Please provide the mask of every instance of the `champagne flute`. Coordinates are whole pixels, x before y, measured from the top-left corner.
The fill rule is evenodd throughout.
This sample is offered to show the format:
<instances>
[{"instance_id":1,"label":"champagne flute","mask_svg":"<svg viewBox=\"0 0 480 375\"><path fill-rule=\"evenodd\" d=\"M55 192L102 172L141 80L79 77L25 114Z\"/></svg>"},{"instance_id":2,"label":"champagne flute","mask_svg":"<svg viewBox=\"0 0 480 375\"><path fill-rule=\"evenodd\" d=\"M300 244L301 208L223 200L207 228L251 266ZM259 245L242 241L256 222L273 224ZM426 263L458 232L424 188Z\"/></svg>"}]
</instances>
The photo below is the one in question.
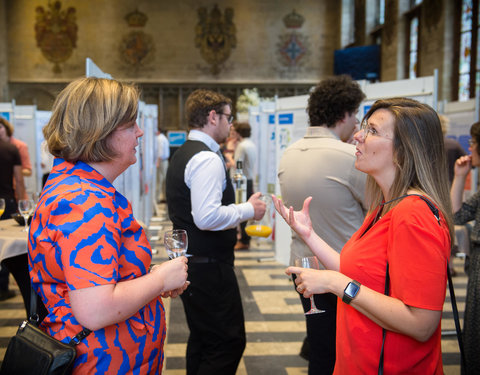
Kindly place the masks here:
<instances>
[{"instance_id":1,"label":"champagne flute","mask_svg":"<svg viewBox=\"0 0 480 375\"><path fill-rule=\"evenodd\" d=\"M304 268L319 269L319 262L317 258L318 257L313 256L311 257L304 257L295 259L295 266ZM313 294L310 298L310 301L311 307L309 311L305 312L305 315L310 315L320 313L325 313L325 310L321 310L317 308L314 302L314 297Z\"/></svg>"},{"instance_id":2,"label":"champagne flute","mask_svg":"<svg viewBox=\"0 0 480 375\"><path fill-rule=\"evenodd\" d=\"M173 259L181 256L185 256L187 251L188 245L188 238L186 230L176 229L177 230L172 230L164 232L164 242L165 246L169 259Z\"/></svg>"},{"instance_id":3,"label":"champagne flute","mask_svg":"<svg viewBox=\"0 0 480 375\"><path fill-rule=\"evenodd\" d=\"M33 200L23 199L18 201L18 208L21 215L23 216L25 224L25 227L23 231L28 231L28 219L31 214L33 210Z\"/></svg>"}]
</instances>

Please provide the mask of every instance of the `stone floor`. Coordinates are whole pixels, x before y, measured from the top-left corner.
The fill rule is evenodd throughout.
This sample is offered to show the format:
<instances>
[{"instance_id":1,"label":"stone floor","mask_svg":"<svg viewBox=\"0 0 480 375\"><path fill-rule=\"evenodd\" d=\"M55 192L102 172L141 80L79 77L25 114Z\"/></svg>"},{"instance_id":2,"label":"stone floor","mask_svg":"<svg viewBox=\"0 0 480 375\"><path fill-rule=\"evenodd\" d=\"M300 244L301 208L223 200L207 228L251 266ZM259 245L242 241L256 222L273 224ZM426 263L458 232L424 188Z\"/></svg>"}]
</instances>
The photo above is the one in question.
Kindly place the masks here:
<instances>
[{"instance_id":1,"label":"stone floor","mask_svg":"<svg viewBox=\"0 0 480 375\"><path fill-rule=\"evenodd\" d=\"M285 267L273 260L274 254L272 244L266 240L258 241L253 240L251 250L236 252L236 271L241 289L246 320L247 346L236 375L279 375L283 374L292 375L307 374L307 362L298 355L305 333L305 327L303 311L289 279L284 272ZM188 331L181 301L177 298L165 300L168 327L165 348L166 359L163 373L167 375L185 375L185 353ZM442 336L442 343L444 370L447 375L460 374L460 358L456 336L448 333L455 329L448 291L441 328L448 334ZM0 302L0 359L2 359L9 339L16 331L25 314L20 294L14 298ZM171 228L171 224L166 218L164 207L160 207L156 217L152 220L148 231L154 251L154 262L160 262L167 258L162 244L163 232ZM463 271L463 259L455 258L454 263L458 275L454 280L459 311L463 315L467 279ZM10 285L15 289L15 282Z\"/></svg>"}]
</instances>

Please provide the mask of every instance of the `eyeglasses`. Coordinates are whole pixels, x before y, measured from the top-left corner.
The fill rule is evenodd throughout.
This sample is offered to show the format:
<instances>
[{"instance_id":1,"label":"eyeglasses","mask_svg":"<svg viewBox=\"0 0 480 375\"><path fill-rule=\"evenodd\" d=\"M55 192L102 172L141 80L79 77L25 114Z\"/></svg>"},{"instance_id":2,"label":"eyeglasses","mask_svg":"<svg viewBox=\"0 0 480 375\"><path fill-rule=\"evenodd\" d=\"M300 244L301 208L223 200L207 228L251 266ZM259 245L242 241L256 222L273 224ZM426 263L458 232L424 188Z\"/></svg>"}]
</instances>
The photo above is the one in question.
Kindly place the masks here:
<instances>
[{"instance_id":1,"label":"eyeglasses","mask_svg":"<svg viewBox=\"0 0 480 375\"><path fill-rule=\"evenodd\" d=\"M231 124L234 120L234 116L230 113L231 114L226 114L222 112L215 112L219 115L225 115L229 124Z\"/></svg>"},{"instance_id":2,"label":"eyeglasses","mask_svg":"<svg viewBox=\"0 0 480 375\"><path fill-rule=\"evenodd\" d=\"M368 125L367 121L363 121L360 126L360 130L364 132L364 140L366 140L369 134L387 139L392 139L386 136L381 136L376 129Z\"/></svg>"}]
</instances>

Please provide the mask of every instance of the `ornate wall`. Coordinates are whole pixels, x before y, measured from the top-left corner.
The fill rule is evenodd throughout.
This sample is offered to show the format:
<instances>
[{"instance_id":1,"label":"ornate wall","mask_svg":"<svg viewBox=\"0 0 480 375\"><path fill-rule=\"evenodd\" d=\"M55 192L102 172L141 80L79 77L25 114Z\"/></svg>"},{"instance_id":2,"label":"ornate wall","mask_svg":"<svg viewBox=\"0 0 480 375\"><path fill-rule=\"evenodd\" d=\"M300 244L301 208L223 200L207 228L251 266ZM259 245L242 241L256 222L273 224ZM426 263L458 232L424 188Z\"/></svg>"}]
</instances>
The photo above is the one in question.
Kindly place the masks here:
<instances>
[{"instance_id":1,"label":"ornate wall","mask_svg":"<svg viewBox=\"0 0 480 375\"><path fill-rule=\"evenodd\" d=\"M48 107L56 93L66 82L85 74L85 58L90 57L104 71L119 79L133 81L145 88L145 97L148 102L161 102L165 112L171 111L174 115L164 117L168 127L180 125L178 112L183 98L193 89L200 86L217 88L235 97L245 87L258 87L269 95L303 93L321 77L333 73L333 51L339 46L340 32L340 3L336 0L287 0L279 2L275 0L235 0L218 2L213 0L152 1L148 0L69 0L53 1L5 0L8 25L8 78L11 96L19 103L35 101L39 107Z\"/></svg>"}]
</instances>

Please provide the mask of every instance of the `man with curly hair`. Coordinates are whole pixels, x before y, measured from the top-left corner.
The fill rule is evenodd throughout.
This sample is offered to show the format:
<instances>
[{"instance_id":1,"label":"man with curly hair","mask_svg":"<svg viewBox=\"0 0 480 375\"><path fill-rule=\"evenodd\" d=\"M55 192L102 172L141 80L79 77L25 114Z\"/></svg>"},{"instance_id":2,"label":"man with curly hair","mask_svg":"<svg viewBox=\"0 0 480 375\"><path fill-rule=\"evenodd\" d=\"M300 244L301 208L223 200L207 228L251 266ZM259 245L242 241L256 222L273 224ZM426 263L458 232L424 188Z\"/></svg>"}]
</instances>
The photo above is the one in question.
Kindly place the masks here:
<instances>
[{"instance_id":1,"label":"man with curly hair","mask_svg":"<svg viewBox=\"0 0 480 375\"><path fill-rule=\"evenodd\" d=\"M287 148L281 159L278 173L282 198L287 207L292 206L296 210L301 209L305 198L311 195L310 214L314 230L333 248L340 249L362 223L366 209L364 202L364 194L366 175L355 168L355 146L347 143L357 129L357 113L360 104L365 97L359 85L348 76L343 75L327 78L321 81L311 94L308 103L309 127L304 137ZM337 298L332 294L315 295L315 305L326 313L306 315L307 336L301 355L309 358L309 374L332 374L335 363L336 309ZM294 264L296 258L314 256L306 245L292 230L292 238L290 264ZM310 309L310 300L300 296L305 312ZM309 348L308 354L303 353L305 347Z\"/></svg>"}]
</instances>

